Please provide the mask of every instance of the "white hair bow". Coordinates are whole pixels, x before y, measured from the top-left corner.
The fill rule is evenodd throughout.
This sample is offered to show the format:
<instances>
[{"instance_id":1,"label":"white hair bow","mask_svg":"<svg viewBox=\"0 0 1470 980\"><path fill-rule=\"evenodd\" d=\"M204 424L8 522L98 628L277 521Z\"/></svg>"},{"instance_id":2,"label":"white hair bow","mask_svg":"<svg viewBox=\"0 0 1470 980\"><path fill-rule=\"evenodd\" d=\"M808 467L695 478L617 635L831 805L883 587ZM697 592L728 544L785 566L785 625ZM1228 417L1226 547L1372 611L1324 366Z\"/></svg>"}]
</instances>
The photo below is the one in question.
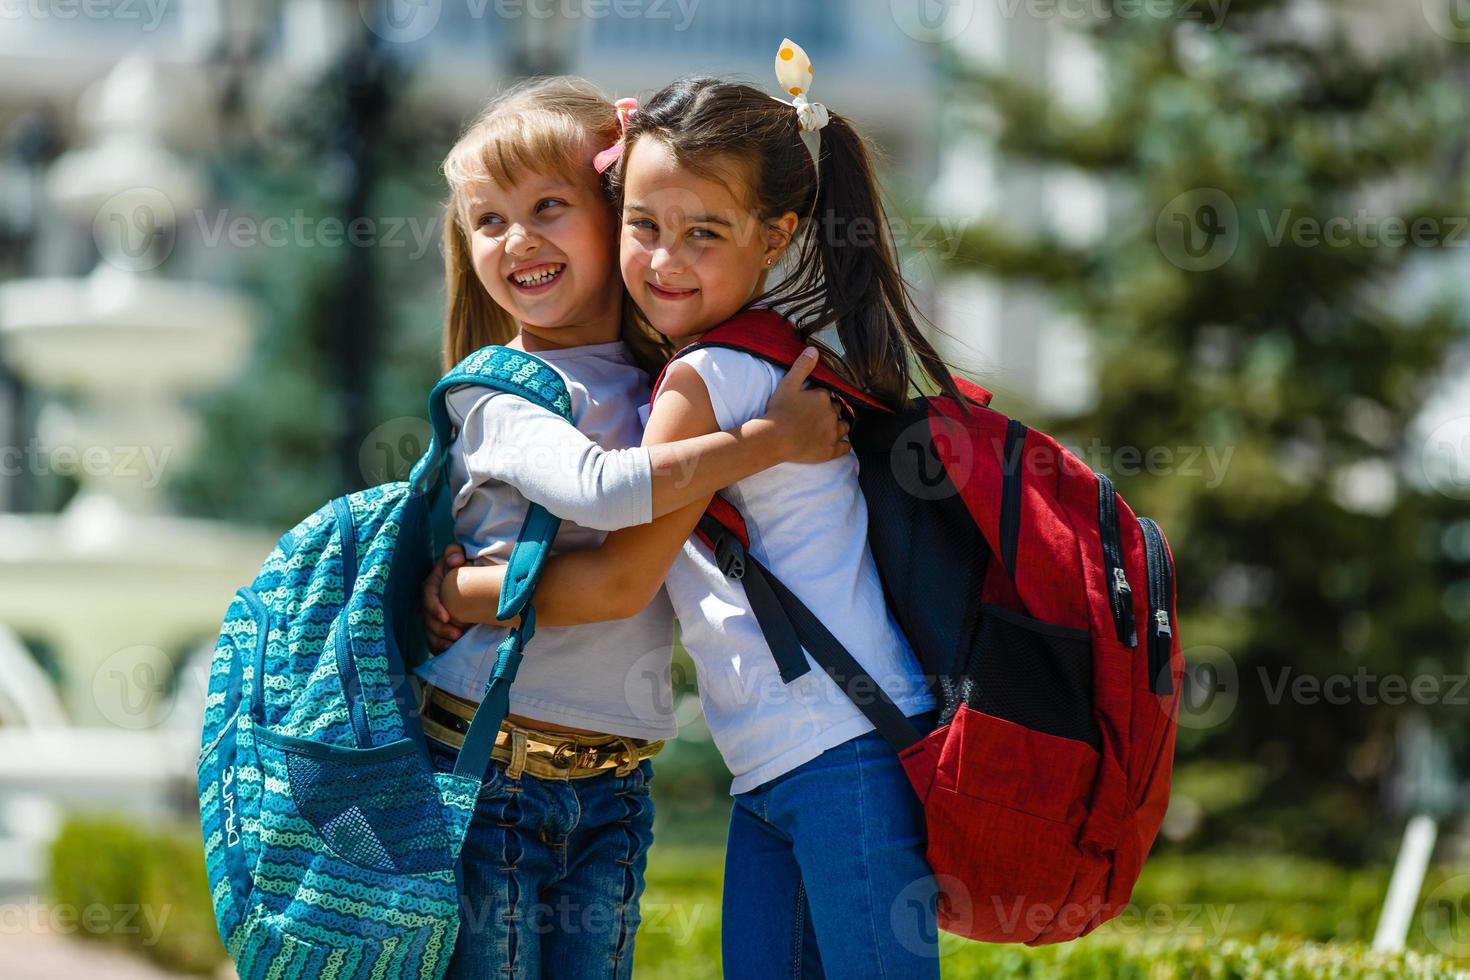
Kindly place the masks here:
<instances>
[{"instance_id":1,"label":"white hair bow","mask_svg":"<svg viewBox=\"0 0 1470 980\"><path fill-rule=\"evenodd\" d=\"M810 101L806 94L810 87L813 71L810 59L801 47L788 37L781 42L775 61L775 70L778 81L784 92L792 97L792 101L777 99L796 108L799 128L803 131L816 132L829 123L829 112L823 104Z\"/></svg>"}]
</instances>

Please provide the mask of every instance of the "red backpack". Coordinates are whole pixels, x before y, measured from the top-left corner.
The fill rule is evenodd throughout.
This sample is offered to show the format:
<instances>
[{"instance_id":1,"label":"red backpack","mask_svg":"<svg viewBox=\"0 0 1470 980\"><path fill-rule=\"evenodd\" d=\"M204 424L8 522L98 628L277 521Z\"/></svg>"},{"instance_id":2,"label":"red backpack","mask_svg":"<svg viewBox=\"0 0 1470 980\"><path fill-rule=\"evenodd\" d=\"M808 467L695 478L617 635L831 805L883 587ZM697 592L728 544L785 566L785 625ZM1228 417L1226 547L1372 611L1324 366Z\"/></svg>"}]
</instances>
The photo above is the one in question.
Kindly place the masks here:
<instances>
[{"instance_id":1,"label":"red backpack","mask_svg":"<svg viewBox=\"0 0 1470 980\"><path fill-rule=\"evenodd\" d=\"M869 541L890 607L917 655L940 705L939 726L923 737L802 602L749 554L745 523L733 505L716 496L697 531L727 574L739 579L786 683L810 669L803 651L832 677L898 752L926 813L929 861L940 887L939 925L974 940L1038 945L1078 938L1123 910L1162 821L1168 801L1183 662L1176 622L1172 556L1156 523L1135 516L1107 480L1046 435L988 408L990 392L956 377L967 405L945 395L921 398L896 414L820 365L811 377L840 394L854 414L852 437L869 516ZM679 353L710 346L734 348L788 368L805 346L789 321L767 309L741 313Z\"/></svg>"}]
</instances>

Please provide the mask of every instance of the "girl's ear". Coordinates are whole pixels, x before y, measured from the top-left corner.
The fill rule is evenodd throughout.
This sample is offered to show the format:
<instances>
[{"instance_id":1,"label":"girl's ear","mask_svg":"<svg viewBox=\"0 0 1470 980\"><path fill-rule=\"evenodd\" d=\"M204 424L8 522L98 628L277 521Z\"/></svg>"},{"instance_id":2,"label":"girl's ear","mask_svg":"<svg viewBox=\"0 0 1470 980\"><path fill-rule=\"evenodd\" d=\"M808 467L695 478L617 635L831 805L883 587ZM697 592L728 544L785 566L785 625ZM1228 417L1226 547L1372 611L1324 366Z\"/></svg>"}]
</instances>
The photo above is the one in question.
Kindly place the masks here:
<instances>
[{"instance_id":1,"label":"girl's ear","mask_svg":"<svg viewBox=\"0 0 1470 980\"><path fill-rule=\"evenodd\" d=\"M777 261L793 237L799 223L799 216L793 211L789 211L779 216L769 219L764 223L765 245L765 255L768 265Z\"/></svg>"}]
</instances>

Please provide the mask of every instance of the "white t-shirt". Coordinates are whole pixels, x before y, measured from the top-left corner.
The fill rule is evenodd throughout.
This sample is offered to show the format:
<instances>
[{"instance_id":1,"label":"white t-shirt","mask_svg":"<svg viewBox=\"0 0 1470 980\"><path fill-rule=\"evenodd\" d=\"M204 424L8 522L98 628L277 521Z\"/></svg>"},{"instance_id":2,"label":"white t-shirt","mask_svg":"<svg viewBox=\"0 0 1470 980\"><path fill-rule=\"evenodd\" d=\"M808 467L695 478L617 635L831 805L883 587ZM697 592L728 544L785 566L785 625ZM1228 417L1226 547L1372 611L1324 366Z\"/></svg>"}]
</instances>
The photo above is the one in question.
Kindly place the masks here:
<instances>
[{"instance_id":1,"label":"white t-shirt","mask_svg":"<svg viewBox=\"0 0 1470 980\"><path fill-rule=\"evenodd\" d=\"M631 360L622 341L535 353L563 377L570 395L575 427L554 413L524 399L477 386L456 386L445 396L449 414L460 430L450 448L450 482L456 537L470 561L506 563L532 501L564 519L552 547L553 554L600 546L608 530L649 522L652 517L652 475L648 452L640 447L643 425L638 409L650 399L649 378ZM672 609L662 589L647 608L627 619L581 626L536 628L510 693L510 711L540 721L637 738L660 739L677 734L671 702ZM453 645L418 668L418 676L440 688L477 702L482 697L504 629L483 624L470 627Z\"/></svg>"},{"instance_id":2,"label":"white t-shirt","mask_svg":"<svg viewBox=\"0 0 1470 980\"><path fill-rule=\"evenodd\" d=\"M697 538L689 539L665 582L681 627L681 638L696 667L700 697L712 736L734 778L731 793L747 792L874 727L810 656L811 670L788 686L782 681L741 583L722 574L710 549ZM858 483L858 459L850 454L819 465L780 464L734 484L721 493L745 516L751 553L812 610L907 716L935 708L916 657L888 609L867 538L867 508ZM762 415L784 372L754 356L722 347L692 351L680 360L694 368L706 384L720 429L730 429Z\"/></svg>"}]
</instances>

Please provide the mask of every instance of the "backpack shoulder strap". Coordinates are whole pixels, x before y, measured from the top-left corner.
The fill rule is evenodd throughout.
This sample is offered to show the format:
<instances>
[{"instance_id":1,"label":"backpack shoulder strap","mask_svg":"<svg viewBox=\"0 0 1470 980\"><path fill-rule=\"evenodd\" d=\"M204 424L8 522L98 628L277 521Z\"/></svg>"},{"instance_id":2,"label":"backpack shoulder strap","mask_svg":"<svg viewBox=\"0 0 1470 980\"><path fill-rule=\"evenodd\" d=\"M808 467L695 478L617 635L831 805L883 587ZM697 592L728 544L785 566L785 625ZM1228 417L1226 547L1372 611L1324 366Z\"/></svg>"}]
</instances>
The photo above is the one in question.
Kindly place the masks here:
<instances>
[{"instance_id":1,"label":"backpack shoulder strap","mask_svg":"<svg viewBox=\"0 0 1470 980\"><path fill-rule=\"evenodd\" d=\"M895 750L900 752L921 740L918 731L886 693L812 611L794 593L748 551L749 542L744 521L736 508L718 494L698 525L697 534L714 549L721 571L729 577L741 580L753 614L776 663L782 682L788 684L810 671L805 654L809 654Z\"/></svg>"},{"instance_id":2,"label":"backpack shoulder strap","mask_svg":"<svg viewBox=\"0 0 1470 980\"><path fill-rule=\"evenodd\" d=\"M755 308L743 311L707 333L698 341L680 350L674 359L692 351L707 347L722 347L738 350L763 359L783 368L789 368L807 345L790 321L771 309ZM810 376L813 380L868 408L889 412L888 408L841 377L824 362L820 362ZM965 399L978 406L988 406L992 399L992 391L958 375L952 375L956 388ZM667 366L653 387L654 394L658 391L667 372Z\"/></svg>"},{"instance_id":3,"label":"backpack shoulder strap","mask_svg":"<svg viewBox=\"0 0 1470 980\"><path fill-rule=\"evenodd\" d=\"M501 346L486 346L472 353L444 375L431 391L428 408L432 430L431 445L409 475L411 491L430 495L430 562L435 561L453 535L446 474L448 451L455 435L445 399L450 390L460 385L476 385L522 397L575 424L569 394L560 375L534 354ZM456 774L484 778L496 736L508 710L508 692L522 659L524 648L535 632L535 617L531 599L562 519L533 502L528 511L507 565L496 616L504 620L521 615L521 625L512 629L498 646L489 684L465 735L455 767Z\"/></svg>"},{"instance_id":4,"label":"backpack shoulder strap","mask_svg":"<svg viewBox=\"0 0 1470 980\"><path fill-rule=\"evenodd\" d=\"M807 345L791 322L776 312L765 308L755 308L743 311L707 333L701 339L677 352L673 360L699 349L717 347L738 350L767 361L784 369L789 369ZM813 381L836 392L844 398L868 408L888 412L888 408L841 377L824 362L819 362L810 377ZM657 393L667 372L667 366L652 388Z\"/></svg>"},{"instance_id":5,"label":"backpack shoulder strap","mask_svg":"<svg viewBox=\"0 0 1470 980\"><path fill-rule=\"evenodd\" d=\"M452 538L452 518L449 513L446 474L449 448L455 435L445 399L450 390L461 385L476 385L523 397L574 424L570 396L560 375L536 355L502 346L486 346L467 356L439 380L430 393L428 407L432 433L430 448L415 465L409 477L412 491L431 494L431 560L435 560ZM529 601L560 521L542 507L532 504L511 555L497 613L504 620L520 614Z\"/></svg>"}]
</instances>

